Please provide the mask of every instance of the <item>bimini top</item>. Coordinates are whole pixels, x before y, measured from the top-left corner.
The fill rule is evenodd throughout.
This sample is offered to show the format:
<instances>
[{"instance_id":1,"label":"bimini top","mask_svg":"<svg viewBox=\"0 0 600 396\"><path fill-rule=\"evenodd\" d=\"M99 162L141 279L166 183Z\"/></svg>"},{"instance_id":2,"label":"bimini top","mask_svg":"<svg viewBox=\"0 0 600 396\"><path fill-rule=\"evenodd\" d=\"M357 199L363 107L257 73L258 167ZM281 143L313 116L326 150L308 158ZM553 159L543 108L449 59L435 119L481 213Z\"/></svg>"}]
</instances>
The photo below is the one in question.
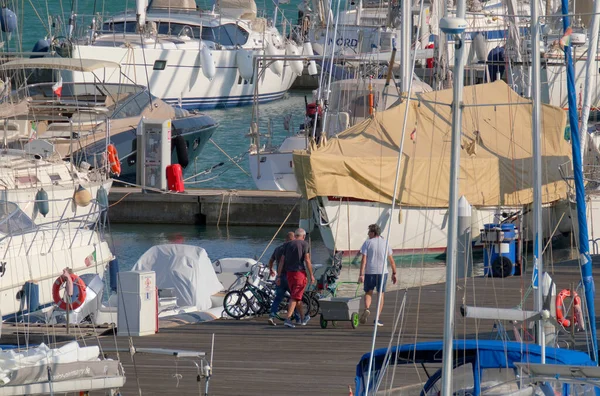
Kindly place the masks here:
<instances>
[{"instance_id":1,"label":"bimini top","mask_svg":"<svg viewBox=\"0 0 600 396\"><path fill-rule=\"evenodd\" d=\"M98 69L109 68L120 68L120 64L111 61L87 59L79 59L55 57L44 57L42 58L24 58L12 60L1 65L0 68L5 70L12 69L46 69L65 70L81 72L92 72Z\"/></svg>"},{"instance_id":2,"label":"bimini top","mask_svg":"<svg viewBox=\"0 0 600 396\"><path fill-rule=\"evenodd\" d=\"M409 206L447 208L449 194L452 118L452 89L416 94L407 109L405 102L381 112L376 112L374 116L349 128L312 150L298 151L293 154L294 171L300 191L305 198L310 199L320 196L344 197L389 204L395 194L399 204ZM472 206L519 206L533 202L532 173L532 102L520 96L502 81L486 84L478 84L463 88L464 105L462 121L459 195L464 195ZM570 160L571 146L565 139L566 113L560 108L542 105L543 121L541 134L543 178L542 199L545 204L566 197L567 185L560 174L559 166ZM394 184L401 137L404 141L399 187L394 194ZM408 116L406 132L403 137L403 124L407 110Z\"/></svg>"},{"instance_id":3,"label":"bimini top","mask_svg":"<svg viewBox=\"0 0 600 396\"><path fill-rule=\"evenodd\" d=\"M514 363L541 363L541 347L536 344L527 344L516 342L509 342L490 340L453 340L453 349L455 356L454 361L461 361L457 366L472 363L481 369L506 368L515 368ZM441 363L443 355L443 341L407 344L391 348L390 364L412 364ZM595 366L595 364L586 353L564 349L546 347L546 364L564 364L584 366ZM355 379L357 395L364 393L364 386L367 376L370 353L366 353L361 358L357 366ZM374 372L371 377L371 386L375 384L388 348L381 348L374 351L373 368Z\"/></svg>"}]
</instances>

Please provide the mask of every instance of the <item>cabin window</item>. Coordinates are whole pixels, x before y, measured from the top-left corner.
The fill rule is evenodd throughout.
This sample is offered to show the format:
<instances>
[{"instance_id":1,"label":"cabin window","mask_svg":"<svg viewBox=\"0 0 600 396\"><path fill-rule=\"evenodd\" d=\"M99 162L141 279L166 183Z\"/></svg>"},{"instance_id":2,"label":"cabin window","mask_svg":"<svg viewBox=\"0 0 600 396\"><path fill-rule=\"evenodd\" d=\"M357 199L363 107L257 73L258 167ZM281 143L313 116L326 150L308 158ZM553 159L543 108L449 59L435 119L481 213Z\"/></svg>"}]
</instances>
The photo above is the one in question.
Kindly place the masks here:
<instances>
[{"instance_id":1,"label":"cabin window","mask_svg":"<svg viewBox=\"0 0 600 396\"><path fill-rule=\"evenodd\" d=\"M49 174L49 177L52 182L58 181L62 180L61 176L58 174Z\"/></svg>"},{"instance_id":2,"label":"cabin window","mask_svg":"<svg viewBox=\"0 0 600 396\"><path fill-rule=\"evenodd\" d=\"M25 176L20 176L16 177L16 181L21 184L31 184L38 183L39 181L39 179L34 175L29 175Z\"/></svg>"},{"instance_id":3,"label":"cabin window","mask_svg":"<svg viewBox=\"0 0 600 396\"><path fill-rule=\"evenodd\" d=\"M148 104L151 101L147 92L142 92L129 100L117 110L113 115L112 119L119 119L139 116Z\"/></svg>"},{"instance_id":4,"label":"cabin window","mask_svg":"<svg viewBox=\"0 0 600 396\"><path fill-rule=\"evenodd\" d=\"M0 232L7 235L10 234L14 235L16 234L20 234L36 229L36 226L31 219L20 210L16 210L0 223Z\"/></svg>"},{"instance_id":5,"label":"cabin window","mask_svg":"<svg viewBox=\"0 0 600 396\"><path fill-rule=\"evenodd\" d=\"M166 60L156 60L153 67L153 70L164 70L166 66L167 62Z\"/></svg>"},{"instance_id":6,"label":"cabin window","mask_svg":"<svg viewBox=\"0 0 600 396\"><path fill-rule=\"evenodd\" d=\"M102 30L105 32L116 33L136 33L137 22L133 21L123 22L114 22L110 21L103 24Z\"/></svg>"}]
</instances>

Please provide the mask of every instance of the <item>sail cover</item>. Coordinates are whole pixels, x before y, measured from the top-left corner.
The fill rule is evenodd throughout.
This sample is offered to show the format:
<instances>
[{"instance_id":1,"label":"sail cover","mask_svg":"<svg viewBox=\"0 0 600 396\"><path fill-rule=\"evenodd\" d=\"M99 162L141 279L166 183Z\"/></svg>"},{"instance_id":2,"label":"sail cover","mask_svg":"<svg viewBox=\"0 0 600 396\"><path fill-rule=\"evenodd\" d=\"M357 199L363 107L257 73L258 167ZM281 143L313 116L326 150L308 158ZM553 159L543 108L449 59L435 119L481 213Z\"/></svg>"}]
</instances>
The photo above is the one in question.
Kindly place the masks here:
<instances>
[{"instance_id":1,"label":"sail cover","mask_svg":"<svg viewBox=\"0 0 600 396\"><path fill-rule=\"evenodd\" d=\"M464 107L461 140L460 184L459 194L465 196L473 206L518 206L531 203L533 199L531 101L520 96L501 80L493 83L465 87L463 94ZM406 105L405 101L350 128L316 148L294 152L293 161L295 173L301 194L309 200L318 196L331 196L386 203L391 203L400 141ZM397 196L399 204L420 207L448 207L452 117L451 111L452 89L418 94L410 103ZM544 105L542 109L542 136L543 202L547 203L566 197L567 186L559 172L559 166L570 160L571 147L565 139L566 113L560 108Z\"/></svg>"}]
</instances>

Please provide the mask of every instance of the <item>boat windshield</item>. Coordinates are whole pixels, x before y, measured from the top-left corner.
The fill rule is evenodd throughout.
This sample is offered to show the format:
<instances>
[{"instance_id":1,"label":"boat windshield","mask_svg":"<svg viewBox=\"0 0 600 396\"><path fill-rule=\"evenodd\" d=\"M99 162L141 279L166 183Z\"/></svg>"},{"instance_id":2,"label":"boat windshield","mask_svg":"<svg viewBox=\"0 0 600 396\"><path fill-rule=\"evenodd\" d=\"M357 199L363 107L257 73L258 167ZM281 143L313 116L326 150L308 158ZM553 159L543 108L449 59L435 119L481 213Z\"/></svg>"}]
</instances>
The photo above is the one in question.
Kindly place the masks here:
<instances>
[{"instance_id":1,"label":"boat windshield","mask_svg":"<svg viewBox=\"0 0 600 396\"><path fill-rule=\"evenodd\" d=\"M0 201L0 233L6 235L16 235L21 234L35 230L38 226L14 203L6 201Z\"/></svg>"}]
</instances>

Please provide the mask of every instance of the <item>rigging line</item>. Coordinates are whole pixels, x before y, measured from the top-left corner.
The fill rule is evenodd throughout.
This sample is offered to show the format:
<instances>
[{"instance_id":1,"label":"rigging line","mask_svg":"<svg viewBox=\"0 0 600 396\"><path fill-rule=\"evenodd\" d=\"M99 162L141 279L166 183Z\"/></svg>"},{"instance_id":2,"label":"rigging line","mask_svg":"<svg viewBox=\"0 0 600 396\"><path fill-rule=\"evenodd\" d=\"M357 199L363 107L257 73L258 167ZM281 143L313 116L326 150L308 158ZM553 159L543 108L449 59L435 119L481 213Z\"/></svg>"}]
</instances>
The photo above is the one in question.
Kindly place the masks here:
<instances>
[{"instance_id":1,"label":"rigging line","mask_svg":"<svg viewBox=\"0 0 600 396\"><path fill-rule=\"evenodd\" d=\"M260 262L266 252L283 227L287 222L287 221L299 203L295 203L294 205L282 223L269 242L258 259L255 261Z\"/></svg>"},{"instance_id":2,"label":"rigging line","mask_svg":"<svg viewBox=\"0 0 600 396\"><path fill-rule=\"evenodd\" d=\"M40 21L41 24L44 29L48 34L49 38L51 36L51 32L49 27L47 27L37 10L35 6L32 1L33 0L28 0L33 10ZM23 13L24 15L24 11L23 9Z\"/></svg>"},{"instance_id":3,"label":"rigging line","mask_svg":"<svg viewBox=\"0 0 600 396\"><path fill-rule=\"evenodd\" d=\"M249 177L251 177L251 175L245 170L231 157L211 138L208 140L231 161L235 165L245 174Z\"/></svg>"},{"instance_id":4,"label":"rigging line","mask_svg":"<svg viewBox=\"0 0 600 396\"><path fill-rule=\"evenodd\" d=\"M416 57L413 57L409 76L401 76L404 78L408 78L408 94L409 98L406 101L405 111L403 123L396 169L391 207L392 212L396 206L398 186L405 138L408 119L408 115L410 110L411 98L410 98L412 91L414 79L411 77L414 73L416 62ZM375 325L373 331L371 350L369 360L367 379L365 390L365 394L368 396L369 387L371 378L371 372L373 365L373 356L375 348L375 343L377 335L378 326ZM378 299L376 309L375 323L378 323L380 316L379 308L382 302L382 293L378 293ZM389 248L389 240L391 233L391 225L387 229L386 241L384 251L387 252ZM383 275L387 266L387 257L385 257L380 284L380 290L382 290L384 279ZM421 1L419 16L421 17L423 12L424 1ZM421 27L420 24L417 30L417 36L419 35Z\"/></svg>"}]
</instances>

